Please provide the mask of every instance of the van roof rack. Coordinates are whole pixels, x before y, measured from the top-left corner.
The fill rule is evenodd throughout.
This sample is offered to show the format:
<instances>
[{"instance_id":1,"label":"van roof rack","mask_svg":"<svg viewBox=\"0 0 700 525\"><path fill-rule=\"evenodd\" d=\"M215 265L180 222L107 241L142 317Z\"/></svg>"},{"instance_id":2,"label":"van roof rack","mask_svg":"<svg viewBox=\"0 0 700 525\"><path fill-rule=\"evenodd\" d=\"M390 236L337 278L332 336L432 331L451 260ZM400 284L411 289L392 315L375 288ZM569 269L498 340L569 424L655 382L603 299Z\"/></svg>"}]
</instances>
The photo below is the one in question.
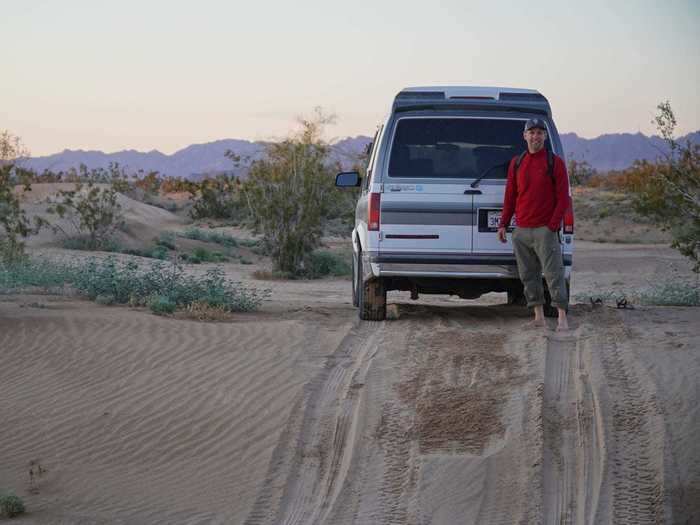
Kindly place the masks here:
<instances>
[{"instance_id":1,"label":"van roof rack","mask_svg":"<svg viewBox=\"0 0 700 525\"><path fill-rule=\"evenodd\" d=\"M490 109L524 111L531 111L545 114L551 118L551 108L546 98L536 90L504 87L452 86L434 86L430 87L413 87L405 88L395 96L393 107L393 111L404 111L426 109Z\"/></svg>"}]
</instances>

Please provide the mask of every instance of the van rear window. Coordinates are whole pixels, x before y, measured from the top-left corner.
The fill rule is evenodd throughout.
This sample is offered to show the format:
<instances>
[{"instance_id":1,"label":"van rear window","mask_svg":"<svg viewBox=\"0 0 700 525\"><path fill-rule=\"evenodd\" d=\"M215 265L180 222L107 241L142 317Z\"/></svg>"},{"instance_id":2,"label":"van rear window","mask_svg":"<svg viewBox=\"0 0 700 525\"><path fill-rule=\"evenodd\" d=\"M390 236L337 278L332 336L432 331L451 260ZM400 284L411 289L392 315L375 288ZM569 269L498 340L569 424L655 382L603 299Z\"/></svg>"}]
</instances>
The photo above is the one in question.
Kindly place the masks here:
<instances>
[{"instance_id":1,"label":"van rear window","mask_svg":"<svg viewBox=\"0 0 700 525\"><path fill-rule=\"evenodd\" d=\"M398 121L391 152L389 167L389 176L405 178L476 178L487 172L486 179L506 179L509 160L526 149L523 133L524 120L469 118L403 118Z\"/></svg>"}]
</instances>

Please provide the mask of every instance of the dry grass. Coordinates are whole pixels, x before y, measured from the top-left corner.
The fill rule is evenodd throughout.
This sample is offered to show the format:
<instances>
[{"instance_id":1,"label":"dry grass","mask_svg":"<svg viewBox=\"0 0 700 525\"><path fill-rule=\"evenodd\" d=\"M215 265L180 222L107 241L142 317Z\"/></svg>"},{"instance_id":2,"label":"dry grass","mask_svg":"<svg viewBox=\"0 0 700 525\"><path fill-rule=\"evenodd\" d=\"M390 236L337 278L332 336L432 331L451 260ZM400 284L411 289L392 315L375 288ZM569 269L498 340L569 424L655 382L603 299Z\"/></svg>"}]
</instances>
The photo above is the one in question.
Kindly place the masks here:
<instances>
[{"instance_id":1,"label":"dry grass","mask_svg":"<svg viewBox=\"0 0 700 525\"><path fill-rule=\"evenodd\" d=\"M178 310L175 315L176 318L196 320L199 321L230 321L234 316L222 306L212 306L203 302L196 301L188 305L186 308Z\"/></svg>"}]
</instances>

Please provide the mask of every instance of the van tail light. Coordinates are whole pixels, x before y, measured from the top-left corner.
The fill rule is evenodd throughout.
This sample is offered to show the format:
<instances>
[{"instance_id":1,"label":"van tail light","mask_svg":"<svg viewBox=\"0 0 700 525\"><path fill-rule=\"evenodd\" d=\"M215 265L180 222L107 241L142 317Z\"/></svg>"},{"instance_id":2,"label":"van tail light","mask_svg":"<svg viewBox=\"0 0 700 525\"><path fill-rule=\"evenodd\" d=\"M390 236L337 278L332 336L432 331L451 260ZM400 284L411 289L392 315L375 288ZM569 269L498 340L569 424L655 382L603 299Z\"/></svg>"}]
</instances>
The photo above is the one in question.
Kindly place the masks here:
<instances>
[{"instance_id":1,"label":"van tail light","mask_svg":"<svg viewBox=\"0 0 700 525\"><path fill-rule=\"evenodd\" d=\"M370 193L369 197L368 206L368 231L378 231L380 224L380 193Z\"/></svg>"},{"instance_id":2,"label":"van tail light","mask_svg":"<svg viewBox=\"0 0 700 525\"><path fill-rule=\"evenodd\" d=\"M563 222L564 223L563 230L564 234L574 234L574 217L573 206L570 198L569 205L564 215Z\"/></svg>"}]
</instances>

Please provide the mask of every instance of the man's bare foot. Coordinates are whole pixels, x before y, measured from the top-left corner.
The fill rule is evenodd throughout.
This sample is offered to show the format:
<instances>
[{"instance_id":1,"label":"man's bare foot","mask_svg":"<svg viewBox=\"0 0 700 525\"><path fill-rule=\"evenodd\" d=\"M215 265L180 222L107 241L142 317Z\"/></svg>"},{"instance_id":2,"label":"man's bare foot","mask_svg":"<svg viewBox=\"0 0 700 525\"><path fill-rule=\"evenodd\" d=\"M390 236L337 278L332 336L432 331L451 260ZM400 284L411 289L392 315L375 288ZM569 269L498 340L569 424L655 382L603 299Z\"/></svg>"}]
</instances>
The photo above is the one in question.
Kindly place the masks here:
<instances>
[{"instance_id":1,"label":"man's bare foot","mask_svg":"<svg viewBox=\"0 0 700 525\"><path fill-rule=\"evenodd\" d=\"M567 317L566 310L562 308L558 308L558 322L556 330L558 332L565 332L569 331L568 321Z\"/></svg>"},{"instance_id":2,"label":"man's bare foot","mask_svg":"<svg viewBox=\"0 0 700 525\"><path fill-rule=\"evenodd\" d=\"M547 327L546 323L544 319L535 319L527 322L524 327L526 329L540 329L545 328Z\"/></svg>"}]
</instances>

